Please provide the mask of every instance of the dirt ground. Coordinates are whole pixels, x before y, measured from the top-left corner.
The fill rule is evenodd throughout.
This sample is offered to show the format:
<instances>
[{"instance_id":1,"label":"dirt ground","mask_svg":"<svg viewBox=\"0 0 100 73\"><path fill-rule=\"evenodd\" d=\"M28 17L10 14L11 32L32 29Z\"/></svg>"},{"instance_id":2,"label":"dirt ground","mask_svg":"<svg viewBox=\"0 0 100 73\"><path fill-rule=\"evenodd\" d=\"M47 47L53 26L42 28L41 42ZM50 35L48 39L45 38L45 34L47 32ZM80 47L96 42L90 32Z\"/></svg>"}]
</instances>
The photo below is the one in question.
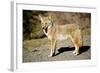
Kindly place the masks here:
<instances>
[{"instance_id":1,"label":"dirt ground","mask_svg":"<svg viewBox=\"0 0 100 73\"><path fill-rule=\"evenodd\" d=\"M91 43L90 38L90 34L86 34L84 35L83 36L83 45L80 49L80 55L76 56L72 53L74 51L74 47L70 39L69 39L62 41L58 41L57 44L57 48L56 55L53 57L48 57L48 56L50 53L50 48L49 50L50 46L50 40L49 42L47 38L39 39L28 40L23 42L23 61L24 63L31 62L38 62L53 61L57 61L72 60L82 60L91 59L91 48L90 43L91 45L90 41Z\"/></svg>"}]
</instances>

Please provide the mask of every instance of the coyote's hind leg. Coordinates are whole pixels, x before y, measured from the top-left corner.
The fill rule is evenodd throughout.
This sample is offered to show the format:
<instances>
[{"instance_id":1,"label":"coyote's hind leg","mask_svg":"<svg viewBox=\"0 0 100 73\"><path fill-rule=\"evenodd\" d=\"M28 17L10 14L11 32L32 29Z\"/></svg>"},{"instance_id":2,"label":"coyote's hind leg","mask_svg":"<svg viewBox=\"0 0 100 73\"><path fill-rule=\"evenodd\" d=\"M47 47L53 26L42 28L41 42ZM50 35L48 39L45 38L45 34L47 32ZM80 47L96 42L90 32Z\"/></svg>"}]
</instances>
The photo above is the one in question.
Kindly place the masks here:
<instances>
[{"instance_id":1,"label":"coyote's hind leg","mask_svg":"<svg viewBox=\"0 0 100 73\"><path fill-rule=\"evenodd\" d=\"M79 42L78 44L79 41L77 37L71 37L71 39L73 43L74 47L75 45L75 50L73 52L74 55L79 55L79 50L80 46L79 48Z\"/></svg>"}]
</instances>

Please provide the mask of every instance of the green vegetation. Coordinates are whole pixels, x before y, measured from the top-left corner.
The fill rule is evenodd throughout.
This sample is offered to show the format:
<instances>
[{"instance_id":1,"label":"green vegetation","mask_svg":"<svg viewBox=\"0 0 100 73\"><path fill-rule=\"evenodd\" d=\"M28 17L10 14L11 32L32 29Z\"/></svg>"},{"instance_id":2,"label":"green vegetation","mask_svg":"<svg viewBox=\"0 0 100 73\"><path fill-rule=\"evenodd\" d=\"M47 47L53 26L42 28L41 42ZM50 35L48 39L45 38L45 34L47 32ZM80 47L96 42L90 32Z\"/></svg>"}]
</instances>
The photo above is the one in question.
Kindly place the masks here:
<instances>
[{"instance_id":1,"label":"green vegetation","mask_svg":"<svg viewBox=\"0 0 100 73\"><path fill-rule=\"evenodd\" d=\"M42 37L44 35L42 29L40 25L40 20L39 22L38 14L43 14L46 12L42 11L37 11L27 10L23 10L23 40L27 40L31 39L38 38Z\"/></svg>"}]
</instances>

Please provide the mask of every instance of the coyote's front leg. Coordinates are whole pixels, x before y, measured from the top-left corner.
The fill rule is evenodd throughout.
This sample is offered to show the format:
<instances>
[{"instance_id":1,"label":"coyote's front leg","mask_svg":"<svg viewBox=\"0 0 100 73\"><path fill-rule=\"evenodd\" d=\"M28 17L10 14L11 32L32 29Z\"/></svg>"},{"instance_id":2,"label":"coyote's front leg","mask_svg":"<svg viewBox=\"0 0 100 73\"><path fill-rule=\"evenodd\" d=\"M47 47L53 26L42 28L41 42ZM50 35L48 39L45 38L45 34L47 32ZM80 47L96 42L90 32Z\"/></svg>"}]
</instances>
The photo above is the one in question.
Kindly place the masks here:
<instances>
[{"instance_id":1,"label":"coyote's front leg","mask_svg":"<svg viewBox=\"0 0 100 73\"><path fill-rule=\"evenodd\" d=\"M77 45L75 45L75 50L73 52L74 55L79 55L79 46Z\"/></svg>"},{"instance_id":2,"label":"coyote's front leg","mask_svg":"<svg viewBox=\"0 0 100 73\"><path fill-rule=\"evenodd\" d=\"M55 39L51 39L51 46L50 51L51 49L50 55L47 57L51 57L55 55L56 49L56 40Z\"/></svg>"}]
</instances>

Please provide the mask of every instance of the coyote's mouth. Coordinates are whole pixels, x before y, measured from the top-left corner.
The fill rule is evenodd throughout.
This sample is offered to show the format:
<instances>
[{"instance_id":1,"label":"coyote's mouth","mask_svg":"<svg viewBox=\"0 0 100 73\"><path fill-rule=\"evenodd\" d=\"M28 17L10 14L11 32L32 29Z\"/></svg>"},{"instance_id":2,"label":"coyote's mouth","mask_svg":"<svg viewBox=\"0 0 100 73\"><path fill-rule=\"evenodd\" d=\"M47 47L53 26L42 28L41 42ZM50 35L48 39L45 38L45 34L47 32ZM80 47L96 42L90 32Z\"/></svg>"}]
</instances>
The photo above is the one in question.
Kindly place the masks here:
<instances>
[{"instance_id":1,"label":"coyote's mouth","mask_svg":"<svg viewBox=\"0 0 100 73\"><path fill-rule=\"evenodd\" d=\"M43 27L43 29L47 34L48 29L48 25L47 27Z\"/></svg>"},{"instance_id":2,"label":"coyote's mouth","mask_svg":"<svg viewBox=\"0 0 100 73\"><path fill-rule=\"evenodd\" d=\"M51 25L48 25L41 28L47 33L48 31L48 27Z\"/></svg>"},{"instance_id":3,"label":"coyote's mouth","mask_svg":"<svg viewBox=\"0 0 100 73\"><path fill-rule=\"evenodd\" d=\"M46 34L48 32L48 28L49 28L53 25L48 24L47 26L42 27L42 28L45 32Z\"/></svg>"}]
</instances>

